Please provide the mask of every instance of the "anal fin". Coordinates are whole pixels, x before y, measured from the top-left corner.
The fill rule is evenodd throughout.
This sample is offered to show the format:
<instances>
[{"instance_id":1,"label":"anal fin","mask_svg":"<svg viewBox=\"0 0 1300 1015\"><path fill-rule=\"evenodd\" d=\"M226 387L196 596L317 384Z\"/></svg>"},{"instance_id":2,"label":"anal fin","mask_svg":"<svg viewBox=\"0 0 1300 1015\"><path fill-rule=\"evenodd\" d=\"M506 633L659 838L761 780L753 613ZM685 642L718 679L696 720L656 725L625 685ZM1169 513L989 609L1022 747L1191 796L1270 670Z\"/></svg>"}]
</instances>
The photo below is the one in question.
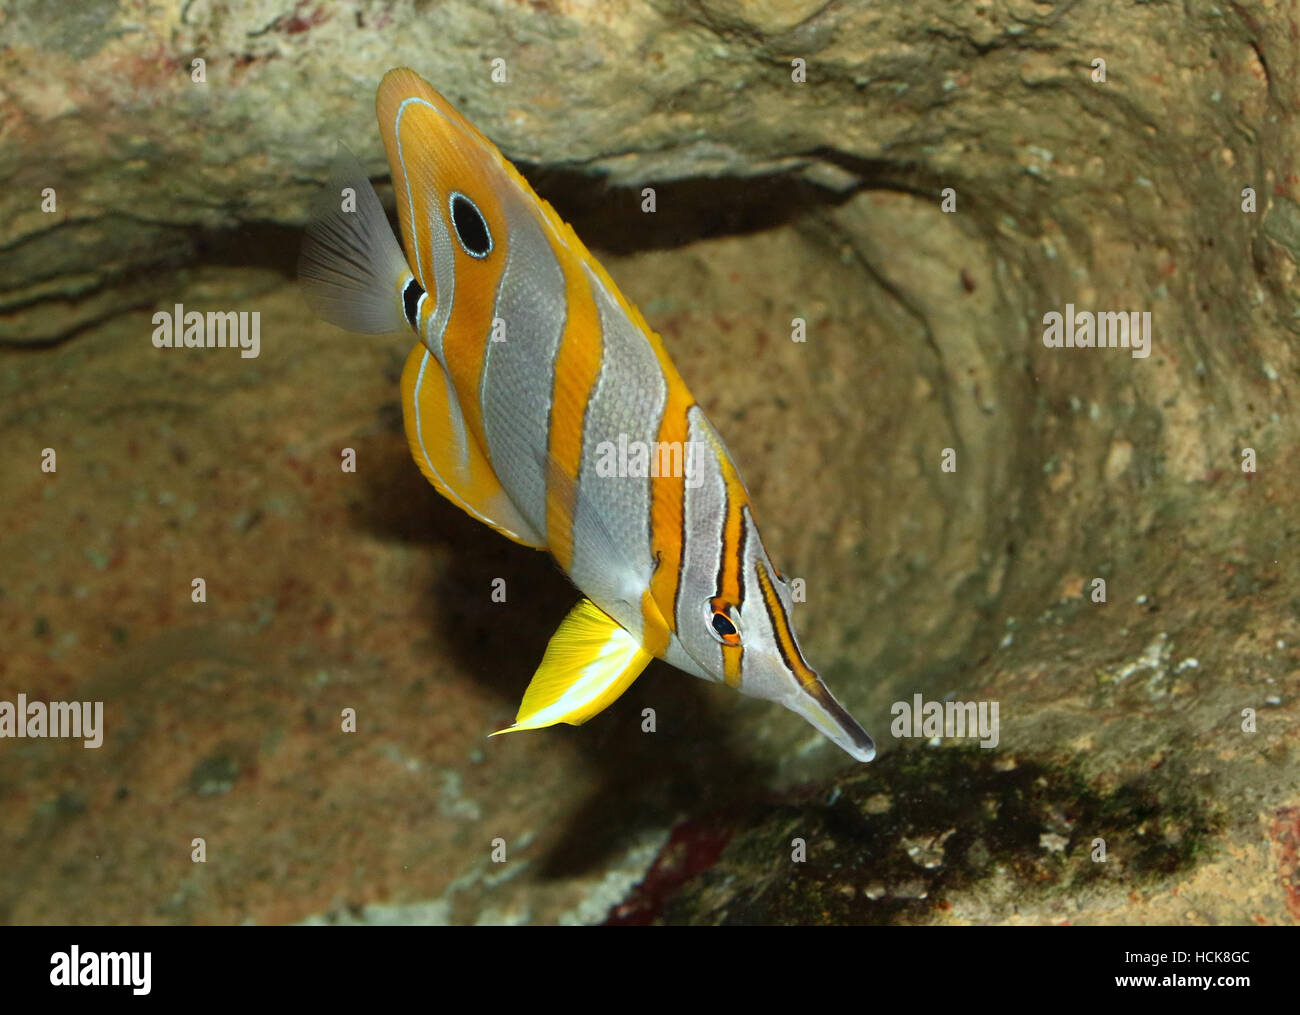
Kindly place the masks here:
<instances>
[{"instance_id":1,"label":"anal fin","mask_svg":"<svg viewBox=\"0 0 1300 1015\"><path fill-rule=\"evenodd\" d=\"M521 515L505 491L486 456L466 427L460 407L445 370L423 344L417 344L408 357L401 380L403 417L410 450L421 472L442 495L473 517L516 542L539 549L546 549L546 542Z\"/></svg>"},{"instance_id":2,"label":"anal fin","mask_svg":"<svg viewBox=\"0 0 1300 1015\"><path fill-rule=\"evenodd\" d=\"M653 657L633 636L585 597L570 612L552 637L541 663L527 689L513 725L491 735L545 727L561 723L581 725L612 703L633 683Z\"/></svg>"}]
</instances>

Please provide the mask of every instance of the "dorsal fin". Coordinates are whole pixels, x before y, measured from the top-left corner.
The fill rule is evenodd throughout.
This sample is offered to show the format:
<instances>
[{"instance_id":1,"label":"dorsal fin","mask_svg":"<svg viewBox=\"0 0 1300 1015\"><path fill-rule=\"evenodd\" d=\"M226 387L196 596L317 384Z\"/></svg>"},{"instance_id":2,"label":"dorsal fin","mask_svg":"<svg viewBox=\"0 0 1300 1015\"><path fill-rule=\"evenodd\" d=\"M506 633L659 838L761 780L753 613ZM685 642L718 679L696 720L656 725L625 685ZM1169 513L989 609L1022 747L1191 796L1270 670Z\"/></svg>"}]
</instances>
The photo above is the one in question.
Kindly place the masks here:
<instances>
[{"instance_id":1,"label":"dorsal fin","mask_svg":"<svg viewBox=\"0 0 1300 1015\"><path fill-rule=\"evenodd\" d=\"M420 470L442 495L473 517L518 543L540 549L546 549L546 542L521 515L503 488L490 463L472 436L466 432L465 422L446 373L438 361L423 344L417 344L408 356L401 380L403 415L407 437L413 457Z\"/></svg>"}]
</instances>

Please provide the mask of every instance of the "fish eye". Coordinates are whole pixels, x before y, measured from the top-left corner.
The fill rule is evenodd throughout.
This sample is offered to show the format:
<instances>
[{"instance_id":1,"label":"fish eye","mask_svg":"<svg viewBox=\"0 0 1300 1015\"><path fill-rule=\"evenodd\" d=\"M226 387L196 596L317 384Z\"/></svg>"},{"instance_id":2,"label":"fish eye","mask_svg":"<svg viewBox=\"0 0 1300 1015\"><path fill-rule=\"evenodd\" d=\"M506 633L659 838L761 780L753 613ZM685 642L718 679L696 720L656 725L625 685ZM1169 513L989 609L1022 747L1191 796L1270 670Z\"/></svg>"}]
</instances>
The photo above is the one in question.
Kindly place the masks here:
<instances>
[{"instance_id":1,"label":"fish eye","mask_svg":"<svg viewBox=\"0 0 1300 1015\"><path fill-rule=\"evenodd\" d=\"M479 259L485 258L493 248L493 241L485 218L472 200L460 192L452 192L449 201L449 212L458 239L462 247L469 256Z\"/></svg>"},{"instance_id":2,"label":"fish eye","mask_svg":"<svg viewBox=\"0 0 1300 1015\"><path fill-rule=\"evenodd\" d=\"M739 645L741 640L739 631L735 616L735 606L719 598L713 598L707 603L708 620L711 632L718 641L725 645Z\"/></svg>"}]
</instances>

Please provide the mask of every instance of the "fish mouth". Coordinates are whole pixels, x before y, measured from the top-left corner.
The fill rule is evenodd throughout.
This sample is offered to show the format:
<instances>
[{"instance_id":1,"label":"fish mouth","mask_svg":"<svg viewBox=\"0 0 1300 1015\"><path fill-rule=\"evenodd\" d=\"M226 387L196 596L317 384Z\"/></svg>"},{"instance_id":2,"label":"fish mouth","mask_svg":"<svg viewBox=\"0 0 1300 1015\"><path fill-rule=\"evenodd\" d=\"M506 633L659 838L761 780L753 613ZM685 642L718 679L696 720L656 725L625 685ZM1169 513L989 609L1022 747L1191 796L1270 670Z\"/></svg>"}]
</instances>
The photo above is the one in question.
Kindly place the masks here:
<instances>
[{"instance_id":1,"label":"fish mouth","mask_svg":"<svg viewBox=\"0 0 1300 1015\"><path fill-rule=\"evenodd\" d=\"M873 739L857 721L835 698L823 682L819 679L802 686L798 693L784 702L787 707L801 715L811 724L856 760L865 763L872 761L877 753Z\"/></svg>"}]
</instances>

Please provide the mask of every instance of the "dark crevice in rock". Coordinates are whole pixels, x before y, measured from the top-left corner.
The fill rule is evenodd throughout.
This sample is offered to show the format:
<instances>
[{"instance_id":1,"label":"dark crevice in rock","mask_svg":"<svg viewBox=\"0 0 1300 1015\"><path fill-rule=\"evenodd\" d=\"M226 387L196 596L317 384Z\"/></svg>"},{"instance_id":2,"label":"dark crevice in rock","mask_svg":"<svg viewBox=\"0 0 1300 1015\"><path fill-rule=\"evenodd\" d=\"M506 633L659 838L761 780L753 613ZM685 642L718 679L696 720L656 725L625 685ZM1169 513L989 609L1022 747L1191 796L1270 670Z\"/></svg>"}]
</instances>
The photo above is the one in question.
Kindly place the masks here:
<instances>
[{"instance_id":1,"label":"dark crevice in rock","mask_svg":"<svg viewBox=\"0 0 1300 1015\"><path fill-rule=\"evenodd\" d=\"M166 292L178 287L177 275L197 266L267 269L295 279L302 228L271 221L246 221L230 228L182 227L111 215L102 218L71 221L18 240L0 254L0 275L12 287L43 281L55 284L27 295L11 292L0 316L0 346L56 347L115 315L167 301ZM641 187L605 187L588 173L524 165L520 169L591 249L599 253L626 255L646 250L673 249L705 239L762 232L844 203L871 182L838 191L807 181L797 171L746 178L703 177L654 183L657 211L643 213ZM70 277L67 262L34 275L27 266L46 262L36 247L49 243L67 246L69 231L88 230L107 235L117 233L124 223L141 236L133 250L117 249L118 260L105 262L102 254L89 253L83 269L90 277ZM46 319L52 306L63 307L66 322L51 329ZM105 310L78 311L102 297L109 297ZM854 171L881 170L886 164L858 163ZM377 180L381 191L392 192L386 183ZM114 301L113 295L131 293L131 297Z\"/></svg>"},{"instance_id":2,"label":"dark crevice in rock","mask_svg":"<svg viewBox=\"0 0 1300 1015\"><path fill-rule=\"evenodd\" d=\"M824 208L837 206L849 200L857 190L839 192L809 182L796 172L750 177L702 177L654 182L656 212L642 212L642 187L606 187L589 174L522 165L521 170L591 250L621 256L648 250L673 249L706 239L762 232L790 223Z\"/></svg>"}]
</instances>

